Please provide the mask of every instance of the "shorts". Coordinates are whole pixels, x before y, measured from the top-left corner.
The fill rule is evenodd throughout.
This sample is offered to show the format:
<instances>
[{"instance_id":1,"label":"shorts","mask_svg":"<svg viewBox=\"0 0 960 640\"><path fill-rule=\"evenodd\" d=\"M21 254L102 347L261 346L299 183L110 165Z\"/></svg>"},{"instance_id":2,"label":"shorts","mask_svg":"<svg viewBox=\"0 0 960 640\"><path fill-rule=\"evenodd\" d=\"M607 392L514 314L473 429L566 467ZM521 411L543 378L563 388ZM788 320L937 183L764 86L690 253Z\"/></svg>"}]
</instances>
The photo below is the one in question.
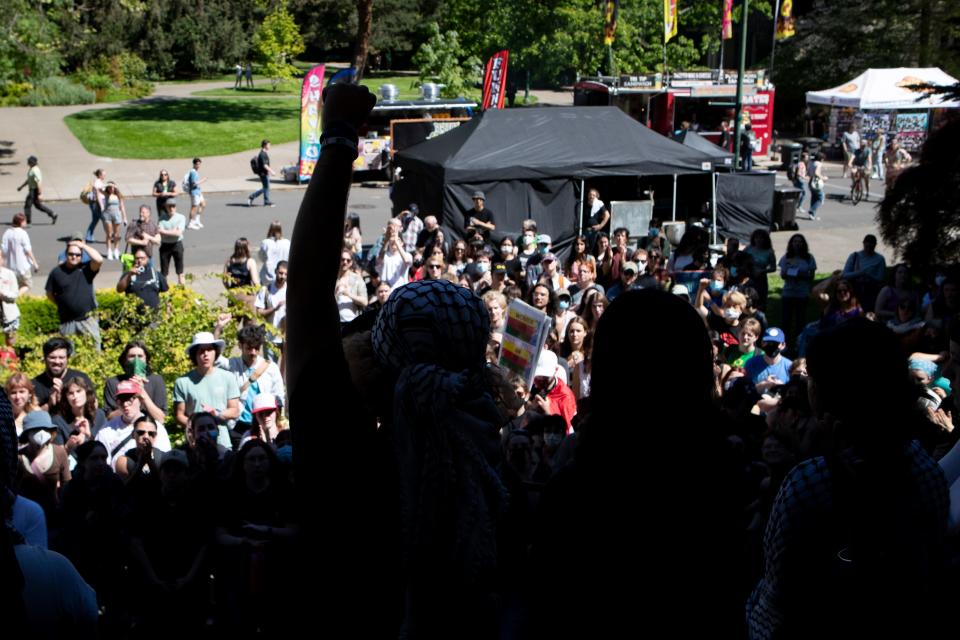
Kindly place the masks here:
<instances>
[{"instance_id":1,"label":"shorts","mask_svg":"<svg viewBox=\"0 0 960 640\"><path fill-rule=\"evenodd\" d=\"M199 206L205 203L205 200L202 194L197 194L195 195L191 195L191 206Z\"/></svg>"},{"instance_id":2,"label":"shorts","mask_svg":"<svg viewBox=\"0 0 960 640\"><path fill-rule=\"evenodd\" d=\"M103 222L117 225L121 224L122 220L121 214L119 208L109 207L102 212L102 218Z\"/></svg>"},{"instance_id":3,"label":"shorts","mask_svg":"<svg viewBox=\"0 0 960 640\"><path fill-rule=\"evenodd\" d=\"M175 270L177 275L182 275L184 272L184 262L183 260L184 250L182 242L178 242L172 243L161 243L159 251L160 255L161 273L166 277L169 271L170 258L173 257L175 265Z\"/></svg>"},{"instance_id":4,"label":"shorts","mask_svg":"<svg viewBox=\"0 0 960 640\"><path fill-rule=\"evenodd\" d=\"M22 273L18 273L16 274L18 286L22 288L23 287L32 288L32 275L30 271Z\"/></svg>"}]
</instances>

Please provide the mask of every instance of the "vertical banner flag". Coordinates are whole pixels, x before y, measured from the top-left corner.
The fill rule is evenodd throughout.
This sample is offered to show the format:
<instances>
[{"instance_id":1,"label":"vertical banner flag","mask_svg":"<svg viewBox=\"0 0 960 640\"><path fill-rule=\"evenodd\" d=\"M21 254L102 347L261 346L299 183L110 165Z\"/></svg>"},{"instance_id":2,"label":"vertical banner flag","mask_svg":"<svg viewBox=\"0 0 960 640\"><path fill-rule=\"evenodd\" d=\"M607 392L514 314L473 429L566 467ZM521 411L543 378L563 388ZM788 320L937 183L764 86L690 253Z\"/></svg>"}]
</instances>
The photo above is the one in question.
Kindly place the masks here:
<instances>
[{"instance_id":1,"label":"vertical banner flag","mask_svg":"<svg viewBox=\"0 0 960 640\"><path fill-rule=\"evenodd\" d=\"M795 19L792 13L792 0L781 0L779 15L777 19L775 35L776 39L785 39L795 35Z\"/></svg>"},{"instance_id":2,"label":"vertical banner flag","mask_svg":"<svg viewBox=\"0 0 960 640\"><path fill-rule=\"evenodd\" d=\"M610 45L613 43L617 24L619 0L606 0L604 12L604 45Z\"/></svg>"},{"instance_id":3,"label":"vertical banner flag","mask_svg":"<svg viewBox=\"0 0 960 640\"><path fill-rule=\"evenodd\" d=\"M304 77L301 94L300 135L300 148L298 168L298 182L310 180L320 153L321 117L323 80L326 66L321 64L314 67Z\"/></svg>"},{"instance_id":4,"label":"vertical banner flag","mask_svg":"<svg viewBox=\"0 0 960 640\"><path fill-rule=\"evenodd\" d=\"M732 14L733 0L724 0L722 19L722 40L730 39L733 37L732 18Z\"/></svg>"},{"instance_id":5,"label":"vertical banner flag","mask_svg":"<svg viewBox=\"0 0 960 640\"><path fill-rule=\"evenodd\" d=\"M677 35L677 0L664 0L664 43L668 42L673 37Z\"/></svg>"},{"instance_id":6,"label":"vertical banner flag","mask_svg":"<svg viewBox=\"0 0 960 640\"><path fill-rule=\"evenodd\" d=\"M505 90L509 52L505 49L492 55L486 65L483 84L483 98L481 108L483 110L494 108L502 109L504 104Z\"/></svg>"}]
</instances>

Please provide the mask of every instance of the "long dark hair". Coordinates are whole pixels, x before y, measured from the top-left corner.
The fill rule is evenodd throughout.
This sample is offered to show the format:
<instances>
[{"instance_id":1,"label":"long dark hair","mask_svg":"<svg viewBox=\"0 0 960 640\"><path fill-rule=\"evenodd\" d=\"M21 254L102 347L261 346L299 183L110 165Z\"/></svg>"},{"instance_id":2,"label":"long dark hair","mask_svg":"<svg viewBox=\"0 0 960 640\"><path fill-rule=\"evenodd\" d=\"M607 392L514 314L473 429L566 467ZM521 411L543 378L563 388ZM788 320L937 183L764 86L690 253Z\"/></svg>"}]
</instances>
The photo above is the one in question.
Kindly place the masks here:
<instances>
[{"instance_id":1,"label":"long dark hair","mask_svg":"<svg viewBox=\"0 0 960 640\"><path fill-rule=\"evenodd\" d=\"M235 242L233 252L230 259L233 261L246 260L250 259L250 251L249 242L246 237L240 237Z\"/></svg>"},{"instance_id":2,"label":"long dark hair","mask_svg":"<svg viewBox=\"0 0 960 640\"><path fill-rule=\"evenodd\" d=\"M786 258L792 258L799 257L809 261L810 257L809 247L805 237L801 234L797 233L797 234L792 235L788 242L786 252ZM799 251L794 249L794 240L797 239L802 243Z\"/></svg>"},{"instance_id":3,"label":"long dark hair","mask_svg":"<svg viewBox=\"0 0 960 640\"><path fill-rule=\"evenodd\" d=\"M565 265L566 272L570 273L573 264L591 254L590 253L591 248L587 239L584 235L579 235L573 239L570 252ZM584 250L583 253L577 253L576 246L578 242L583 242L584 246Z\"/></svg>"},{"instance_id":4,"label":"long dark hair","mask_svg":"<svg viewBox=\"0 0 960 640\"><path fill-rule=\"evenodd\" d=\"M67 423L72 422L73 418L73 412L68 399L68 391L71 386L75 385L83 389L86 394L86 403L83 409L83 415L91 424L91 429L94 425L97 407L97 398L95 389L92 386L85 378L78 376L74 376L64 381L59 401L56 407L56 411Z\"/></svg>"},{"instance_id":5,"label":"long dark hair","mask_svg":"<svg viewBox=\"0 0 960 640\"><path fill-rule=\"evenodd\" d=\"M749 245L761 250L768 250L772 249L772 241L769 232L763 228L757 228L751 233Z\"/></svg>"}]
</instances>

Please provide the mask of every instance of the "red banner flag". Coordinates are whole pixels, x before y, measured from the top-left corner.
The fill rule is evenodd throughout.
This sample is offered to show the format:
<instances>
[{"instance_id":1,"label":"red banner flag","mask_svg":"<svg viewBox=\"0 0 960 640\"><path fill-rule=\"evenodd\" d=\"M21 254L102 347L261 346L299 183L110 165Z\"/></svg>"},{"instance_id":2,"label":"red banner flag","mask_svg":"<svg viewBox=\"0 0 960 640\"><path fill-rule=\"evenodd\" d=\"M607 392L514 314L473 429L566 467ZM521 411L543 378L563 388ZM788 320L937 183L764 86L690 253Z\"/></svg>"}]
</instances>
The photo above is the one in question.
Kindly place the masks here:
<instances>
[{"instance_id":1,"label":"red banner flag","mask_svg":"<svg viewBox=\"0 0 960 640\"><path fill-rule=\"evenodd\" d=\"M724 0L722 20L722 39L725 40L733 37L732 16L733 0Z\"/></svg>"},{"instance_id":2,"label":"red banner flag","mask_svg":"<svg viewBox=\"0 0 960 640\"><path fill-rule=\"evenodd\" d=\"M504 104L505 88L509 53L508 50L502 50L493 55L487 62L484 76L482 110L493 108L502 109Z\"/></svg>"}]
</instances>

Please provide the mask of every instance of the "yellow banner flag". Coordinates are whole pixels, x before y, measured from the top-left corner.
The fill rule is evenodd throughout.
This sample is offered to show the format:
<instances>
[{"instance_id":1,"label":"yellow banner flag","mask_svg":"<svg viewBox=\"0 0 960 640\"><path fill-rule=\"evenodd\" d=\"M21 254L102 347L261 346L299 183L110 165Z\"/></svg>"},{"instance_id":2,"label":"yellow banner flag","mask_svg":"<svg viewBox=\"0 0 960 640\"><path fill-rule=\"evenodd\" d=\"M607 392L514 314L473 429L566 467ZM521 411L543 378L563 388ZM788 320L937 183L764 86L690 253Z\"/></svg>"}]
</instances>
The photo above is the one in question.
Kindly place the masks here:
<instances>
[{"instance_id":1,"label":"yellow banner flag","mask_svg":"<svg viewBox=\"0 0 960 640\"><path fill-rule=\"evenodd\" d=\"M673 37L677 35L677 0L664 0L664 43L668 42Z\"/></svg>"},{"instance_id":2,"label":"yellow banner flag","mask_svg":"<svg viewBox=\"0 0 960 640\"><path fill-rule=\"evenodd\" d=\"M611 45L614 41L615 33L617 24L619 0L606 0L604 12L604 45Z\"/></svg>"},{"instance_id":3,"label":"yellow banner flag","mask_svg":"<svg viewBox=\"0 0 960 640\"><path fill-rule=\"evenodd\" d=\"M795 35L795 19L792 13L792 0L782 0L776 26L775 37L780 40L788 38Z\"/></svg>"}]
</instances>

